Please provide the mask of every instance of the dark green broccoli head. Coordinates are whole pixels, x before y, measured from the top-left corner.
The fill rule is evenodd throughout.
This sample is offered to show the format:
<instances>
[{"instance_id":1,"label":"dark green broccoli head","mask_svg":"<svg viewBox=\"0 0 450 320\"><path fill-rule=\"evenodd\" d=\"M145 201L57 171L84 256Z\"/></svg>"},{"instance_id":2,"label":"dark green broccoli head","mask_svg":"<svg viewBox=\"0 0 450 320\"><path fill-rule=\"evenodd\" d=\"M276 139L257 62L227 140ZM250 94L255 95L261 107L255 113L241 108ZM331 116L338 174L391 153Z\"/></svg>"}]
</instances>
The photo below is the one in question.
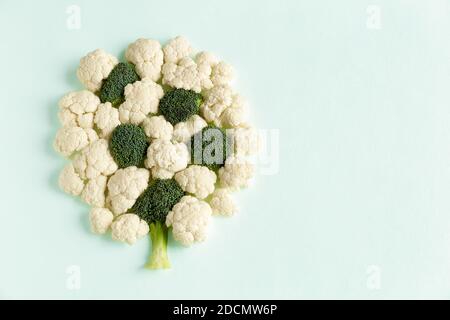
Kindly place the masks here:
<instances>
[{"instance_id":1,"label":"dark green broccoli head","mask_svg":"<svg viewBox=\"0 0 450 320\"><path fill-rule=\"evenodd\" d=\"M134 213L149 224L156 222L160 222L165 223L165 220L168 213L172 208L184 195L184 193L182 189L174 179L158 179L151 182L147 189L139 196L131 210Z\"/></svg>"},{"instance_id":2,"label":"dark green broccoli head","mask_svg":"<svg viewBox=\"0 0 450 320\"><path fill-rule=\"evenodd\" d=\"M212 125L209 125L193 136L190 142L191 162L195 164L207 166L211 170L215 171L224 165L226 158L230 155L231 147L231 141L230 137L227 137L225 130Z\"/></svg>"},{"instance_id":3,"label":"dark green broccoli head","mask_svg":"<svg viewBox=\"0 0 450 320\"><path fill-rule=\"evenodd\" d=\"M159 105L159 109L161 113L165 118L168 121L173 125L186 120L191 116L199 112L199 108L202 102L202 96L198 93L191 90L179 89L174 89L174 90L167 92L160 101Z\"/></svg>"},{"instance_id":4,"label":"dark green broccoli head","mask_svg":"<svg viewBox=\"0 0 450 320\"><path fill-rule=\"evenodd\" d=\"M130 166L143 166L144 161L149 144L144 131L141 127L131 124L122 124L115 128L111 136L109 143L110 153L120 168L124 168Z\"/></svg>"},{"instance_id":5,"label":"dark green broccoli head","mask_svg":"<svg viewBox=\"0 0 450 320\"><path fill-rule=\"evenodd\" d=\"M111 72L108 77L103 83L100 92L100 99L102 103L106 102L110 102L114 105L120 104L124 99L124 89L126 85L141 80L137 74L134 69L133 65L129 63L118 63Z\"/></svg>"}]
</instances>

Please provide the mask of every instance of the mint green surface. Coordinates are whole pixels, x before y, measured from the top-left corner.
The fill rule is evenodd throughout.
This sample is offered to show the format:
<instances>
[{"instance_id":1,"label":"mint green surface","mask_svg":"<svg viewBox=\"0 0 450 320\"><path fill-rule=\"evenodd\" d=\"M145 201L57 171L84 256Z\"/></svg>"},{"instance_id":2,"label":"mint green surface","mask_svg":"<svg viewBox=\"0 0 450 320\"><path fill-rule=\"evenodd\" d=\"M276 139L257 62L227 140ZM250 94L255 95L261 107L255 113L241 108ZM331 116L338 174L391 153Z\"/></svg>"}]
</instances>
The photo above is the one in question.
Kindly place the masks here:
<instances>
[{"instance_id":1,"label":"mint green surface","mask_svg":"<svg viewBox=\"0 0 450 320\"><path fill-rule=\"evenodd\" d=\"M1 123L0 298L127 298L150 299L183 298L450 298L450 1L393 0L299 1L241 1L13 1L1 0L0 5L1 54ZM197 49L210 50L232 64L238 72L237 89L250 100L255 123L259 128L280 129L280 159L278 175L257 176L254 186L238 194L240 213L232 219L214 218L208 242L185 249L169 238L169 253L172 269L168 271L149 271L143 268L149 253L150 240L145 239L130 247L89 233L88 207L57 189L57 175L66 162L52 150L52 142L57 129L57 101L67 92L80 89L75 73L80 57L98 47L121 56L128 44L141 36L164 41L179 34L186 36ZM81 30L68 30L66 8L73 3L81 8ZM368 5L378 5L381 11L381 30L366 28ZM81 286L79 290L68 290L66 269L72 265L80 266ZM372 264L381 271L381 287L375 289L367 285Z\"/></svg>"}]
</instances>

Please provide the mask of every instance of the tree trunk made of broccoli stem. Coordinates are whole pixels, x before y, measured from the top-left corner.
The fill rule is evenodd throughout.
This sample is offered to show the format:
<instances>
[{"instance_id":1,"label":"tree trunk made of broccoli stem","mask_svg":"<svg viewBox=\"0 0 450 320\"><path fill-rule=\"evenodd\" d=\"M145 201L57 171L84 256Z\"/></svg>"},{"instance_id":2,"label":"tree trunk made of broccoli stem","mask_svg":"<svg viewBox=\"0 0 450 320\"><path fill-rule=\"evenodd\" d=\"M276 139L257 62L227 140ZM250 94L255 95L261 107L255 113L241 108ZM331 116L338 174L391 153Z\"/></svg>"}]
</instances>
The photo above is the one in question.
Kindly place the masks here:
<instances>
[{"instance_id":1,"label":"tree trunk made of broccoli stem","mask_svg":"<svg viewBox=\"0 0 450 320\"><path fill-rule=\"evenodd\" d=\"M170 268L170 264L167 253L167 248L168 230L164 223L159 222L155 222L150 224L150 235L152 246L152 250L150 258L148 262L145 267L151 269L166 269Z\"/></svg>"}]
</instances>

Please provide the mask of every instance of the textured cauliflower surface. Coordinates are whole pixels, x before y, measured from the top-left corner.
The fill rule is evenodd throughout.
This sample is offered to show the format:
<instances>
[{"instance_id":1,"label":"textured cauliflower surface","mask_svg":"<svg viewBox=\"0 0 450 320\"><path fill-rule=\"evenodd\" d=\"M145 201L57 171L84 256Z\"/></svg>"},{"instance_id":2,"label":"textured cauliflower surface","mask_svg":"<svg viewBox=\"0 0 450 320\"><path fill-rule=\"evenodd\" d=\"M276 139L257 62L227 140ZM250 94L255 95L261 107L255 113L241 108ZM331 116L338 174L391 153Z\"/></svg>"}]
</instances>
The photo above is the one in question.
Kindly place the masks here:
<instances>
[{"instance_id":1,"label":"textured cauliflower surface","mask_svg":"<svg viewBox=\"0 0 450 320\"><path fill-rule=\"evenodd\" d=\"M201 200L205 198L214 191L216 179L216 174L211 170L204 166L192 165L187 168L175 174L175 179L184 191L192 194Z\"/></svg>"},{"instance_id":2,"label":"textured cauliflower surface","mask_svg":"<svg viewBox=\"0 0 450 320\"><path fill-rule=\"evenodd\" d=\"M111 226L112 232L112 238L118 241L125 242L131 245L135 243L139 239L148 234L149 230L149 226L145 221L140 219L137 215L133 214L123 214L115 219Z\"/></svg>"},{"instance_id":3,"label":"textured cauliflower surface","mask_svg":"<svg viewBox=\"0 0 450 320\"><path fill-rule=\"evenodd\" d=\"M58 116L60 121L63 126L69 126L87 128L92 128L93 126L94 114L100 103L100 99L93 93L87 90L82 91L67 93L59 102L59 108L60 108Z\"/></svg>"},{"instance_id":4,"label":"textured cauliflower surface","mask_svg":"<svg viewBox=\"0 0 450 320\"><path fill-rule=\"evenodd\" d=\"M114 108L110 102L107 102L99 105L96 114L95 112L94 122L98 129L100 133L100 137L104 138L108 138L112 132L117 126L121 124L119 117L119 112L117 108Z\"/></svg>"},{"instance_id":5,"label":"textured cauliflower surface","mask_svg":"<svg viewBox=\"0 0 450 320\"><path fill-rule=\"evenodd\" d=\"M107 176L100 175L95 178L88 181L83 190L81 194L81 198L88 204L97 207L104 207L105 203L105 193L107 181Z\"/></svg>"},{"instance_id":6,"label":"textured cauliflower surface","mask_svg":"<svg viewBox=\"0 0 450 320\"><path fill-rule=\"evenodd\" d=\"M160 115L161 116L154 116L147 118L143 121L143 127L146 134L149 138L154 139L171 140L173 133L174 128L171 123L165 120L164 116Z\"/></svg>"},{"instance_id":7,"label":"textured cauliflower surface","mask_svg":"<svg viewBox=\"0 0 450 320\"><path fill-rule=\"evenodd\" d=\"M161 69L164 59L163 51L159 42L155 40L141 38L137 40L133 43L129 45L125 54L125 58L130 62L134 64L137 72L141 78L148 78L155 82L158 81L161 75Z\"/></svg>"},{"instance_id":8,"label":"textured cauliflower surface","mask_svg":"<svg viewBox=\"0 0 450 320\"><path fill-rule=\"evenodd\" d=\"M189 140L195 134L199 132L204 128L207 127L207 122L201 117L197 115L193 115L188 120L184 122L180 122L175 125L173 129L173 140L180 142L185 142Z\"/></svg>"},{"instance_id":9,"label":"textured cauliflower surface","mask_svg":"<svg viewBox=\"0 0 450 320\"><path fill-rule=\"evenodd\" d=\"M59 176L58 182L60 187L63 191L67 193L75 196L79 195L83 190L84 186L84 182L76 172L74 167L72 163L68 163L61 172Z\"/></svg>"},{"instance_id":10,"label":"textured cauliflower surface","mask_svg":"<svg viewBox=\"0 0 450 320\"><path fill-rule=\"evenodd\" d=\"M75 152L80 151L86 147L91 143L98 139L97 133L92 129L86 129L79 127L75 126L66 126L59 129L56 136L54 143L54 149L61 154L66 157L68 157L75 153Z\"/></svg>"},{"instance_id":11,"label":"textured cauliflower surface","mask_svg":"<svg viewBox=\"0 0 450 320\"><path fill-rule=\"evenodd\" d=\"M206 239L207 230L212 212L211 207L205 202L191 196L184 196L172 209L167 216L166 221L167 226L172 228L174 239L178 241L185 246L189 246L196 242L200 242Z\"/></svg>"},{"instance_id":12,"label":"textured cauliflower surface","mask_svg":"<svg viewBox=\"0 0 450 320\"><path fill-rule=\"evenodd\" d=\"M103 49L98 49L94 51L89 53L84 57L80 60L80 64L77 73L78 78L83 85L89 90L93 92L100 90L103 80L106 79L112 70L119 62L117 58L107 53Z\"/></svg>"},{"instance_id":13,"label":"textured cauliflower surface","mask_svg":"<svg viewBox=\"0 0 450 320\"><path fill-rule=\"evenodd\" d=\"M233 190L238 190L236 189L247 187L251 178L253 177L254 171L254 166L248 161L245 158L237 156L232 156L226 160L224 167L220 168L218 173L219 177L220 184L222 187L229 188Z\"/></svg>"},{"instance_id":14,"label":"textured cauliflower surface","mask_svg":"<svg viewBox=\"0 0 450 320\"><path fill-rule=\"evenodd\" d=\"M120 105L119 110L119 117L121 122L124 123L140 124L149 113L157 113L159 101L164 94L162 87L158 84L147 78L132 84L128 84L125 88L125 102Z\"/></svg>"},{"instance_id":15,"label":"textured cauliflower surface","mask_svg":"<svg viewBox=\"0 0 450 320\"><path fill-rule=\"evenodd\" d=\"M181 143L174 143L170 141L161 139L155 139L148 148L147 159L145 164L147 168L151 169L153 177L161 179L169 179L177 172L186 168L189 160L189 153L185 144Z\"/></svg>"},{"instance_id":16,"label":"textured cauliflower surface","mask_svg":"<svg viewBox=\"0 0 450 320\"><path fill-rule=\"evenodd\" d=\"M90 212L89 218L92 232L98 234L104 234L108 230L112 223L114 217L112 213L109 209L101 207L93 207Z\"/></svg>"},{"instance_id":17,"label":"textured cauliflower surface","mask_svg":"<svg viewBox=\"0 0 450 320\"><path fill-rule=\"evenodd\" d=\"M136 200L143 191L147 188L150 176L149 170L142 168L138 168L133 166L117 170L113 176L109 180L107 185L108 189L108 202L113 213L116 215L124 213L133 206Z\"/></svg>"},{"instance_id":18,"label":"textured cauliflower surface","mask_svg":"<svg viewBox=\"0 0 450 320\"><path fill-rule=\"evenodd\" d=\"M79 197L90 207L89 218L92 232L98 234L110 234L114 240L132 244L150 232L154 259L149 263L150 268L170 266L166 251L168 231L172 231L174 240L186 246L205 240L211 215L232 216L238 210L231 193L247 186L254 173L254 166L247 158L256 154L260 143L256 130L248 124L245 100L231 88L235 70L230 65L207 51L196 52L186 38L179 36L162 45L158 40L140 38L127 46L124 62L100 48L82 57L76 73L85 90L69 92L59 100L58 116L61 127L57 132L53 145L55 150L70 161L60 172L58 183L63 192ZM225 153L219 166L212 166L203 161L194 162L192 156L192 140L208 128L229 133L233 148ZM211 141L202 141L200 159L204 159L204 152L214 154Z\"/></svg>"},{"instance_id":19,"label":"textured cauliflower surface","mask_svg":"<svg viewBox=\"0 0 450 320\"><path fill-rule=\"evenodd\" d=\"M104 139L99 139L90 144L85 148L78 154L76 156L73 161L74 168L81 178L86 179L92 179L102 174L108 176L114 173L118 168L117 164L114 161L110 153L108 145L108 141Z\"/></svg>"},{"instance_id":20,"label":"textured cauliflower surface","mask_svg":"<svg viewBox=\"0 0 450 320\"><path fill-rule=\"evenodd\" d=\"M209 202L212 209L212 213L216 215L231 216L237 212L237 207L231 196L230 191L227 189L221 188L217 188L212 194Z\"/></svg>"}]
</instances>

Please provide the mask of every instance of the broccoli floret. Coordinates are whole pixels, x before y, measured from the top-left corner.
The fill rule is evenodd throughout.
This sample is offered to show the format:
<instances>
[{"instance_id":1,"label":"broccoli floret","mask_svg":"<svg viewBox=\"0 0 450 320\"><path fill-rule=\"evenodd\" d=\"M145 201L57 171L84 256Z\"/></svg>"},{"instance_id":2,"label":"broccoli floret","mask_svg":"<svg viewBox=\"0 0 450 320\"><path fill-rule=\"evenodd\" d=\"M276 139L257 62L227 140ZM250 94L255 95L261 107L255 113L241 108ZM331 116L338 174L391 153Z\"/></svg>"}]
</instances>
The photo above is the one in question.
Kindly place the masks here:
<instances>
[{"instance_id":1,"label":"broccoli floret","mask_svg":"<svg viewBox=\"0 0 450 320\"><path fill-rule=\"evenodd\" d=\"M115 128L111 135L109 146L112 157L120 168L124 168L132 166L142 167L146 156L147 149L149 145L147 138L143 129L137 125L129 124L122 124Z\"/></svg>"},{"instance_id":2,"label":"broccoli floret","mask_svg":"<svg viewBox=\"0 0 450 320\"><path fill-rule=\"evenodd\" d=\"M226 159L231 153L231 139L226 134L224 129L211 125L209 125L196 134L191 139L190 144L191 162L194 164L203 165L207 167L211 170L216 171L224 165Z\"/></svg>"},{"instance_id":3,"label":"broccoli floret","mask_svg":"<svg viewBox=\"0 0 450 320\"><path fill-rule=\"evenodd\" d=\"M202 102L202 95L191 90L179 89L174 89L174 90L167 92L160 101L159 108L160 111L167 121L168 121L173 125L186 120L191 116L199 112L199 108Z\"/></svg>"},{"instance_id":4,"label":"broccoli floret","mask_svg":"<svg viewBox=\"0 0 450 320\"><path fill-rule=\"evenodd\" d=\"M147 189L139 196L131 210L133 212L148 223L150 227L150 233L152 244L152 252L149 261L145 266L151 269L170 268L170 265L167 254L167 228L165 224L166 217L168 213L177 202L183 197L184 193L182 189L174 179L164 179L166 180L157 179L150 183Z\"/></svg>"},{"instance_id":5,"label":"broccoli floret","mask_svg":"<svg viewBox=\"0 0 450 320\"><path fill-rule=\"evenodd\" d=\"M149 224L159 221L160 222L165 222L165 219L168 213L177 202L183 197L184 193L182 189L174 179L157 179L152 181L148 187L138 198L131 211L138 215Z\"/></svg>"},{"instance_id":6,"label":"broccoli floret","mask_svg":"<svg viewBox=\"0 0 450 320\"><path fill-rule=\"evenodd\" d=\"M126 85L136 82L140 79L134 69L133 65L129 63L118 63L110 73L107 79L103 83L100 92L100 99L102 103L106 102L110 102L115 106L119 104L124 101L124 89Z\"/></svg>"}]
</instances>

